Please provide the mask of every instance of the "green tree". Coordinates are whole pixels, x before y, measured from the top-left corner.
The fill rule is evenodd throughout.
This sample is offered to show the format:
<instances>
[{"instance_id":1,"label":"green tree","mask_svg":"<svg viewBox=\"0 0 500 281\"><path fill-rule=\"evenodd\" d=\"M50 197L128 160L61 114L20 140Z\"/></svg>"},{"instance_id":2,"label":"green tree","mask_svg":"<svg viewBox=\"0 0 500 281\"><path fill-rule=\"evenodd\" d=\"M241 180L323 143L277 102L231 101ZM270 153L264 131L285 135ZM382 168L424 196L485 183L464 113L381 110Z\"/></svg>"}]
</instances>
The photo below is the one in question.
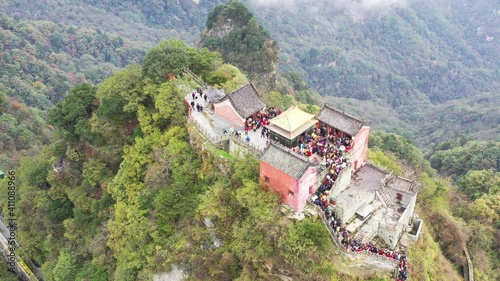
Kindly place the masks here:
<instances>
[{"instance_id":1,"label":"green tree","mask_svg":"<svg viewBox=\"0 0 500 281\"><path fill-rule=\"evenodd\" d=\"M109 280L108 271L104 268L100 267L96 265L87 263L83 267L78 273L75 278L76 281L105 281Z\"/></svg>"},{"instance_id":2,"label":"green tree","mask_svg":"<svg viewBox=\"0 0 500 281\"><path fill-rule=\"evenodd\" d=\"M65 137L69 140L73 141L77 140L79 136L86 138L90 138L90 127L88 124L88 120L95 109L94 101L96 96L96 88L88 84L81 84L72 89L64 100L58 103L55 108L51 109L48 114L49 118L49 122L64 132Z\"/></svg>"},{"instance_id":3,"label":"green tree","mask_svg":"<svg viewBox=\"0 0 500 281\"><path fill-rule=\"evenodd\" d=\"M153 48L145 57L142 70L143 76L152 80L155 84L160 84L167 81L167 76L171 74L178 75L182 68L188 68L198 75L203 75L211 71L214 63L221 61L219 54L211 52L204 48L198 51L194 48L190 47L183 41L170 39Z\"/></svg>"},{"instance_id":4,"label":"green tree","mask_svg":"<svg viewBox=\"0 0 500 281\"><path fill-rule=\"evenodd\" d=\"M58 260L55 266L52 271L53 277L55 281L60 281L75 280L76 275L78 271L78 264L76 258L74 257L63 248L60 252Z\"/></svg>"},{"instance_id":5,"label":"green tree","mask_svg":"<svg viewBox=\"0 0 500 281\"><path fill-rule=\"evenodd\" d=\"M470 171L458 180L458 185L463 192L468 195L471 200L474 200L479 198L483 195L489 194L491 192L492 194L500 192L500 173L491 169L489 170L472 170Z\"/></svg>"},{"instance_id":6,"label":"green tree","mask_svg":"<svg viewBox=\"0 0 500 281\"><path fill-rule=\"evenodd\" d=\"M324 226L319 222L308 219L306 220L296 222L289 226L288 231L284 235L279 238L278 245L279 248L283 253L286 262L291 265L305 267L307 264L313 262L300 258L304 255L311 252L324 252L323 248L325 245L324 241L328 241L330 238L328 233Z\"/></svg>"},{"instance_id":7,"label":"green tree","mask_svg":"<svg viewBox=\"0 0 500 281\"><path fill-rule=\"evenodd\" d=\"M169 74L173 74L175 75L179 74L182 68L189 67L191 60L189 48L185 42L177 40L170 39L151 49L144 59L142 71L144 78L150 78L155 84L160 84L166 81Z\"/></svg>"}]
</instances>

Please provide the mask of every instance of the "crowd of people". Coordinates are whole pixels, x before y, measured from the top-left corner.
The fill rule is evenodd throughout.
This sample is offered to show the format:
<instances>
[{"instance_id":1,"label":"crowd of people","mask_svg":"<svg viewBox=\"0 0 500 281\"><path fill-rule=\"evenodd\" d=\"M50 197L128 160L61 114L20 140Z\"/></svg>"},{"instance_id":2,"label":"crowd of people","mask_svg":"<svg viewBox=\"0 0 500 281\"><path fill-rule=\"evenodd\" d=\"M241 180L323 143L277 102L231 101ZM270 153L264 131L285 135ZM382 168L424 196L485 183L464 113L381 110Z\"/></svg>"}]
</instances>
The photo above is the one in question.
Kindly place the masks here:
<instances>
[{"instance_id":1,"label":"crowd of people","mask_svg":"<svg viewBox=\"0 0 500 281\"><path fill-rule=\"evenodd\" d=\"M403 256L399 261L398 270L398 274L397 281L404 281L407 279L408 275L407 261L405 256Z\"/></svg>"},{"instance_id":2,"label":"crowd of people","mask_svg":"<svg viewBox=\"0 0 500 281\"><path fill-rule=\"evenodd\" d=\"M324 159L322 160L328 161L328 159L332 159L336 156L341 156L343 152L349 152L351 148L352 138L347 135L342 133L335 129L331 129L328 133L326 126L319 128L315 128L310 134L308 133L299 140L299 146L294 150L298 153L309 156L316 154Z\"/></svg>"},{"instance_id":3,"label":"crowd of people","mask_svg":"<svg viewBox=\"0 0 500 281\"><path fill-rule=\"evenodd\" d=\"M208 97L206 93L203 93L203 90L201 88L197 88L197 90L192 92L191 94L193 101L198 99L198 96L201 100L203 98L205 102L208 100Z\"/></svg>"},{"instance_id":4,"label":"crowd of people","mask_svg":"<svg viewBox=\"0 0 500 281\"><path fill-rule=\"evenodd\" d=\"M326 164L328 171L327 175L311 200L315 204L319 206L324 210L329 206L329 193L340 173L348 164L345 153L351 149L351 138L347 136L340 137L338 131L333 129L331 133L327 133L327 128L323 127L314 129L311 134L306 134L303 140L300 140L298 147L294 148L294 151L309 157L316 154L323 159Z\"/></svg>"},{"instance_id":5,"label":"crowd of people","mask_svg":"<svg viewBox=\"0 0 500 281\"><path fill-rule=\"evenodd\" d=\"M245 135L248 135L248 131L253 130L255 133L258 129L262 128L262 136L268 136L268 131L266 125L270 124L270 120L280 114L281 114L281 110L277 110L273 107L271 107L265 111L261 111L246 119L244 126Z\"/></svg>"},{"instance_id":6,"label":"crowd of people","mask_svg":"<svg viewBox=\"0 0 500 281\"><path fill-rule=\"evenodd\" d=\"M371 253L369 254L385 257L392 260L399 261L398 268L398 272L397 281L402 281L406 280L408 275L407 260L405 255L392 250L389 250L384 248L380 248L373 244L369 243L364 243L364 244L357 240L352 238L346 228L337 218L331 205L326 207L322 208L326 217L327 221L331 228L330 228L337 237L337 238L341 239L341 243L347 252L353 252L357 253L362 252Z\"/></svg>"}]
</instances>

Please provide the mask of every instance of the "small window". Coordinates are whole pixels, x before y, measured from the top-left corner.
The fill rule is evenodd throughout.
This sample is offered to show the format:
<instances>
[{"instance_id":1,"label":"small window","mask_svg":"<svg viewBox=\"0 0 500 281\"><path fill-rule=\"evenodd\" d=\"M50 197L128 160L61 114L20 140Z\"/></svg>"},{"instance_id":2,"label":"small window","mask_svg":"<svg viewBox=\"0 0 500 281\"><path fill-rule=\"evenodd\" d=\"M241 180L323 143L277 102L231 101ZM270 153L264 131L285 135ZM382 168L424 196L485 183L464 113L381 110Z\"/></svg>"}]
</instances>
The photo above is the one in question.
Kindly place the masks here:
<instances>
[{"instance_id":1,"label":"small window","mask_svg":"<svg viewBox=\"0 0 500 281\"><path fill-rule=\"evenodd\" d=\"M266 176L264 176L264 180L267 184L268 183L270 182L270 178Z\"/></svg>"},{"instance_id":2,"label":"small window","mask_svg":"<svg viewBox=\"0 0 500 281\"><path fill-rule=\"evenodd\" d=\"M289 190L289 197L293 197L294 196L294 192Z\"/></svg>"}]
</instances>

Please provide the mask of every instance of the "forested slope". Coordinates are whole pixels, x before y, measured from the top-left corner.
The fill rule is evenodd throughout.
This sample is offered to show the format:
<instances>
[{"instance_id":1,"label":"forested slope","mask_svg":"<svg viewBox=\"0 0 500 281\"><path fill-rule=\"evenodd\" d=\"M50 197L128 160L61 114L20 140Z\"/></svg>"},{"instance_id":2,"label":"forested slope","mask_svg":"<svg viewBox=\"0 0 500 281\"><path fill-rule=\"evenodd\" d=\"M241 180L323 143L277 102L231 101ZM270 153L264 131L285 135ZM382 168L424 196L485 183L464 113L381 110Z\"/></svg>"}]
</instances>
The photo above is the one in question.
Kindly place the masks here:
<instances>
[{"instance_id":1,"label":"forested slope","mask_svg":"<svg viewBox=\"0 0 500 281\"><path fill-rule=\"evenodd\" d=\"M145 0L128 0L118 1L114 0L50 1L13 0L0 0L0 11L14 17L32 20L42 20L53 21L68 26L78 26L90 29L101 29L144 44L150 48L162 41L172 37L185 39L192 44L197 41L205 23L207 15L216 5L226 1L218 0L183 1L171 0L159 0L155 1Z\"/></svg>"},{"instance_id":2,"label":"forested slope","mask_svg":"<svg viewBox=\"0 0 500 281\"><path fill-rule=\"evenodd\" d=\"M386 277L374 275L370 270L360 272L336 251L326 229L316 217L294 222L279 212L278 196L260 187L258 181L258 160L252 157L232 157L228 160L217 157L194 134L188 135L193 128L184 121L187 109L183 102L185 92L196 86L181 78L169 81L166 76L157 73L179 73L183 61L199 71L218 72L222 64L219 54L191 49L182 42L169 40L152 49L142 66L133 65L107 79L100 85L81 84L71 89L67 97L49 111L49 122L57 127L55 138L39 155L25 159L17 170L18 220L23 222L18 231L23 256L31 257L42 266L46 280L150 280L154 274L168 270L173 263L182 266L192 280L234 280L290 278L297 280L390 280ZM412 271L415 277L425 276L433 280L445 275L451 280L459 280L458 275L431 237L426 233L421 242L412 247L410 254L414 262ZM372 141L374 150L390 148L419 171L431 169L417 149L400 137L382 135ZM205 218L212 218L221 247L214 246L209 230L204 223ZM426 194L438 201L445 199L432 188ZM149 59L169 56L159 64L148 64ZM0 203L5 212L5 200Z\"/></svg>"},{"instance_id":3,"label":"forested slope","mask_svg":"<svg viewBox=\"0 0 500 281\"><path fill-rule=\"evenodd\" d=\"M8 95L29 106L44 109L48 108L61 99L74 84L85 82L98 83L109 76L118 69L132 63L139 63L145 54L145 49L119 37L104 33L100 30L91 30L81 27L62 26L52 22L42 21L21 21L0 14L1 58L2 67L0 74L0 82L7 90Z\"/></svg>"},{"instance_id":4,"label":"forested slope","mask_svg":"<svg viewBox=\"0 0 500 281\"><path fill-rule=\"evenodd\" d=\"M65 26L46 21L29 21L17 20L0 14L0 97L2 104L0 114L0 149L1 155L0 159L3 169L12 168L22 155L30 154L48 141L51 129L46 124L46 110L64 98L70 88L79 83L85 82L98 84L119 69L129 64L141 62L146 51L143 47L119 36L110 35L99 30L89 30L85 28Z\"/></svg>"},{"instance_id":5,"label":"forested slope","mask_svg":"<svg viewBox=\"0 0 500 281\"><path fill-rule=\"evenodd\" d=\"M156 47L144 58L145 50L172 36L197 40L210 8L220 1L74 1L0 1L0 10L9 14L1 18L2 54L0 100L1 166L16 167L21 156L29 155L18 169L21 218L24 223L19 233L24 253L42 264L48 280L150 280L153 274L167 270L173 262L186 267L192 278L197 280L272 279L284 274L296 279L319 280L351 280L355 279L338 256L325 256L331 245L318 221L308 220L304 223L292 223L279 215L274 195L262 191L257 184L257 163L252 159L233 159L224 173L214 168L222 164L219 159L190 146L181 99L188 81L166 81L167 74L178 74L181 67L187 67L217 86L233 90L247 80L237 68L221 62L220 56L207 50L195 50L178 41L167 41ZM298 102L317 103L304 78L336 106L372 121L372 127L394 131L413 139L422 147L431 148L426 157L407 140L398 135L377 133L370 139L371 161L424 183L418 204L427 229L421 241L411 247L412 262L411 273L417 279L459 278L457 269L464 264L463 245L470 249L478 280L496 280L500 276L497 238L499 234L498 113L498 17L488 1L441 1L432 3L428 0L419 5L407 0L408 6L391 6L381 12L355 14L352 6L313 6L310 1L297 1L287 7L250 6L262 22L256 27L269 29L282 45L282 69L297 71L286 75L289 85L280 85L264 96L270 104L284 109ZM217 232L224 243L222 248L210 248L209 234L203 223L204 216L214 218ZM141 62L144 56L143 66L133 65L113 75L118 69L130 63ZM318 111L315 105L301 105L308 112ZM38 156L30 156L43 145L47 144ZM63 165L62 171L53 168L58 162ZM37 19L42 21L24 21L17 18ZM45 127L46 119L55 127ZM433 146L446 138L451 141ZM440 179L438 173L451 179Z\"/></svg>"},{"instance_id":6,"label":"forested slope","mask_svg":"<svg viewBox=\"0 0 500 281\"><path fill-rule=\"evenodd\" d=\"M493 2L485 0L475 1L378 1L369 6L368 1L358 1L348 4L344 1L311 1L275 1L268 5L256 6L256 15L271 32L280 44L282 51L282 69L298 71L306 77L312 87L324 96L325 100L374 121L375 127L397 132L417 141L419 145L428 147L444 139L472 134L475 138L492 139L499 134L498 94L500 90L499 32L500 18ZM395 5L383 4L391 2Z\"/></svg>"}]
</instances>

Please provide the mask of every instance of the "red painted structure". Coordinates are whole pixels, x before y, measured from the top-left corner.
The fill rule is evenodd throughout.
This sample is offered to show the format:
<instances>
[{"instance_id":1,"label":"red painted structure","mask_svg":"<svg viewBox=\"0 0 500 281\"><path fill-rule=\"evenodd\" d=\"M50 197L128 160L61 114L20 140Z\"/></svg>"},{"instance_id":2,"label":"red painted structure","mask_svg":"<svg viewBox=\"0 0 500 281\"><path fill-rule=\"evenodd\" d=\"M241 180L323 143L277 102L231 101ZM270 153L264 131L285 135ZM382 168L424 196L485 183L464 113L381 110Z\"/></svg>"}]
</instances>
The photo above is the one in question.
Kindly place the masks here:
<instances>
[{"instance_id":1,"label":"red painted structure","mask_svg":"<svg viewBox=\"0 0 500 281\"><path fill-rule=\"evenodd\" d=\"M262 157L260 163L260 177L262 182L279 193L283 202L287 204L295 210L301 210L305 207L307 200L315 191L318 174L318 167L311 163L311 160L282 148L277 149L278 146L270 145ZM326 127L328 134L334 134L339 138L351 138L351 145L347 155L350 163L353 165L353 170L356 171L366 164L369 134L370 128L367 123L333 108L329 106L325 105L322 110L316 117L318 120L316 128ZM341 181L340 177L337 181Z\"/></svg>"},{"instance_id":2,"label":"red painted structure","mask_svg":"<svg viewBox=\"0 0 500 281\"><path fill-rule=\"evenodd\" d=\"M242 127L246 119L265 108L266 104L262 97L253 84L250 83L231 93L230 93L220 100L213 102L214 110L215 114L229 121L238 127Z\"/></svg>"},{"instance_id":3,"label":"red painted structure","mask_svg":"<svg viewBox=\"0 0 500 281\"><path fill-rule=\"evenodd\" d=\"M351 149L350 154L352 155L351 162L354 166L354 171L356 171L360 168L366 164L367 157L368 143L370 127L364 125L360 130L352 139L354 143Z\"/></svg>"},{"instance_id":4,"label":"red painted structure","mask_svg":"<svg viewBox=\"0 0 500 281\"><path fill-rule=\"evenodd\" d=\"M260 163L260 175L262 182L268 185L280 194L282 202L285 203L296 210L301 210L305 207L307 200L315 191L315 185L317 177L317 167L309 167L300 179L294 178L293 176L289 175L267 163L261 160Z\"/></svg>"}]
</instances>

